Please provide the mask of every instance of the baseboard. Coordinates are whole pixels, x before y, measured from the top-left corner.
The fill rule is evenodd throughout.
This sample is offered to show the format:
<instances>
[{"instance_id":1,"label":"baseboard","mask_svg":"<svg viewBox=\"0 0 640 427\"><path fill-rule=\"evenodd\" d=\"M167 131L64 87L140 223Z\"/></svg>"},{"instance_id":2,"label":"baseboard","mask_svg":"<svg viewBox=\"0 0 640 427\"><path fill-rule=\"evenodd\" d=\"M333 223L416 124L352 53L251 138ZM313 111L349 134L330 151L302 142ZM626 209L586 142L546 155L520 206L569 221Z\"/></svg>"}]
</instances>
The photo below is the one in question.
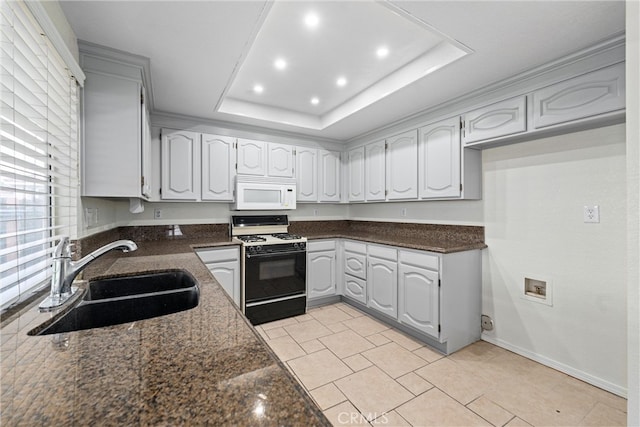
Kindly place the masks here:
<instances>
[{"instance_id":1,"label":"baseboard","mask_svg":"<svg viewBox=\"0 0 640 427\"><path fill-rule=\"evenodd\" d=\"M569 366L562 363L530 351L511 344L503 340L494 338L483 333L480 339L513 352L527 358L559 371L624 398L627 398L627 388L623 387Z\"/></svg>"}]
</instances>

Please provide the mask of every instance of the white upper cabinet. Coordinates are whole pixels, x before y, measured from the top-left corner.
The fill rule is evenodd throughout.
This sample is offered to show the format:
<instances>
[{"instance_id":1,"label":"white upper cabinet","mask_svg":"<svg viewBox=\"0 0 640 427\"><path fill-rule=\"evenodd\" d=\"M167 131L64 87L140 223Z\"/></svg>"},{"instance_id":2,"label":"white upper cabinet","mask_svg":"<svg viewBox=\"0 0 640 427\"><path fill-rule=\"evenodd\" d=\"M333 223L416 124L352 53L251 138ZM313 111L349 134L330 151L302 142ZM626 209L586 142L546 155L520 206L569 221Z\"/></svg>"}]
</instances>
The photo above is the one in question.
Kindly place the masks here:
<instances>
[{"instance_id":1,"label":"white upper cabinet","mask_svg":"<svg viewBox=\"0 0 640 427\"><path fill-rule=\"evenodd\" d=\"M235 146L236 139L232 137L202 134L202 144L201 148L202 152L202 200L215 201L234 201L234 184L236 151Z\"/></svg>"},{"instance_id":2,"label":"white upper cabinet","mask_svg":"<svg viewBox=\"0 0 640 427\"><path fill-rule=\"evenodd\" d=\"M152 174L152 164L151 129L148 109L143 104L142 139L142 196L147 198L151 197L151 182L150 178ZM143 89L141 93L145 93Z\"/></svg>"},{"instance_id":3,"label":"white upper cabinet","mask_svg":"<svg viewBox=\"0 0 640 427\"><path fill-rule=\"evenodd\" d=\"M293 178L294 174L294 146L247 139L238 139L237 148L237 173L243 175L278 177Z\"/></svg>"},{"instance_id":4,"label":"white upper cabinet","mask_svg":"<svg viewBox=\"0 0 640 427\"><path fill-rule=\"evenodd\" d=\"M200 196L200 134L194 132L163 129L162 134L162 194L162 199L185 200L198 200Z\"/></svg>"},{"instance_id":5,"label":"white upper cabinet","mask_svg":"<svg viewBox=\"0 0 640 427\"><path fill-rule=\"evenodd\" d=\"M268 164L267 175L271 177L278 177L293 178L294 174L294 146L282 144L268 143Z\"/></svg>"},{"instance_id":6,"label":"white upper cabinet","mask_svg":"<svg viewBox=\"0 0 640 427\"><path fill-rule=\"evenodd\" d=\"M365 151L364 147L359 147L348 152L348 202L361 202L365 201Z\"/></svg>"},{"instance_id":7,"label":"white upper cabinet","mask_svg":"<svg viewBox=\"0 0 640 427\"><path fill-rule=\"evenodd\" d=\"M620 63L615 65L555 84L539 90L533 93L533 122L536 129L624 109L625 107L625 63Z\"/></svg>"},{"instance_id":8,"label":"white upper cabinet","mask_svg":"<svg viewBox=\"0 0 640 427\"><path fill-rule=\"evenodd\" d=\"M466 144L478 141L501 137L527 131L526 114L526 96L521 96L509 99L465 113L462 117L463 125L463 130L462 141Z\"/></svg>"},{"instance_id":9,"label":"white upper cabinet","mask_svg":"<svg viewBox=\"0 0 640 427\"><path fill-rule=\"evenodd\" d=\"M401 200L416 199L418 196L418 133L416 129L393 137L386 140L386 187L387 191L386 200Z\"/></svg>"},{"instance_id":10,"label":"white upper cabinet","mask_svg":"<svg viewBox=\"0 0 640 427\"><path fill-rule=\"evenodd\" d=\"M338 152L323 150L318 150L318 184L319 189L318 194L318 202L340 202L340 180L341 166L340 153ZM298 167L298 173L302 172Z\"/></svg>"},{"instance_id":11,"label":"white upper cabinet","mask_svg":"<svg viewBox=\"0 0 640 427\"><path fill-rule=\"evenodd\" d=\"M365 197L366 201L385 201L385 140L365 145Z\"/></svg>"},{"instance_id":12,"label":"white upper cabinet","mask_svg":"<svg viewBox=\"0 0 640 427\"><path fill-rule=\"evenodd\" d=\"M318 176L317 170L318 158L318 150L314 148L300 147L296 147L296 168L297 190L297 201L314 202L318 200L317 182Z\"/></svg>"},{"instance_id":13,"label":"white upper cabinet","mask_svg":"<svg viewBox=\"0 0 640 427\"><path fill-rule=\"evenodd\" d=\"M115 197L148 198L150 193L151 163L149 119L145 99L145 90L142 84L142 71L140 67L99 58L81 51L80 58L82 67L86 75L85 85L82 92L83 115L82 168L82 195L96 197Z\"/></svg>"},{"instance_id":14,"label":"white upper cabinet","mask_svg":"<svg viewBox=\"0 0 640 427\"><path fill-rule=\"evenodd\" d=\"M267 167L267 143L263 141L259 141L243 139L238 139L237 146L237 174L262 176L266 175Z\"/></svg>"},{"instance_id":15,"label":"white upper cabinet","mask_svg":"<svg viewBox=\"0 0 640 427\"><path fill-rule=\"evenodd\" d=\"M461 162L460 125L459 117L455 117L420 128L419 133L420 138L418 150L419 170L419 195L421 199L436 198L455 198L461 196Z\"/></svg>"}]
</instances>

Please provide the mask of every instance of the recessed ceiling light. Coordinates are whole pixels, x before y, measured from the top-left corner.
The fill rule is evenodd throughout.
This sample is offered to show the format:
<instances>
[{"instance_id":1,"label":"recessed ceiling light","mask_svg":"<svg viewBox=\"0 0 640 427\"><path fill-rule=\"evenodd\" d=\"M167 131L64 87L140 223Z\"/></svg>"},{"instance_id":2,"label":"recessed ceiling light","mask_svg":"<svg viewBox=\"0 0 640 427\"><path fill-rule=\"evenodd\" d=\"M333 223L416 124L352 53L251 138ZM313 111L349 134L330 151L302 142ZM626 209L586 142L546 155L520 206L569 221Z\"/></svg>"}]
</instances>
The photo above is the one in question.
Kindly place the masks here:
<instances>
[{"instance_id":1,"label":"recessed ceiling light","mask_svg":"<svg viewBox=\"0 0 640 427\"><path fill-rule=\"evenodd\" d=\"M313 97L310 102L314 105L318 105L319 103L319 99L317 97Z\"/></svg>"},{"instance_id":2,"label":"recessed ceiling light","mask_svg":"<svg viewBox=\"0 0 640 427\"><path fill-rule=\"evenodd\" d=\"M284 59L280 58L279 58L275 60L274 64L275 68L279 70L283 70L287 67L287 63Z\"/></svg>"},{"instance_id":3,"label":"recessed ceiling light","mask_svg":"<svg viewBox=\"0 0 640 427\"><path fill-rule=\"evenodd\" d=\"M377 48L376 54L379 58L383 58L387 56L389 52L388 48L384 46Z\"/></svg>"},{"instance_id":4,"label":"recessed ceiling light","mask_svg":"<svg viewBox=\"0 0 640 427\"><path fill-rule=\"evenodd\" d=\"M263 86L258 84L257 84L253 86L253 91L258 94L262 93L264 90Z\"/></svg>"},{"instance_id":5,"label":"recessed ceiling light","mask_svg":"<svg viewBox=\"0 0 640 427\"><path fill-rule=\"evenodd\" d=\"M341 87L345 86L347 82L346 78L341 76L341 77L338 78L336 82L337 86Z\"/></svg>"},{"instance_id":6,"label":"recessed ceiling light","mask_svg":"<svg viewBox=\"0 0 640 427\"><path fill-rule=\"evenodd\" d=\"M313 29L317 27L319 23L319 19L318 15L313 12L309 12L305 17L304 20L305 24L308 28Z\"/></svg>"}]
</instances>

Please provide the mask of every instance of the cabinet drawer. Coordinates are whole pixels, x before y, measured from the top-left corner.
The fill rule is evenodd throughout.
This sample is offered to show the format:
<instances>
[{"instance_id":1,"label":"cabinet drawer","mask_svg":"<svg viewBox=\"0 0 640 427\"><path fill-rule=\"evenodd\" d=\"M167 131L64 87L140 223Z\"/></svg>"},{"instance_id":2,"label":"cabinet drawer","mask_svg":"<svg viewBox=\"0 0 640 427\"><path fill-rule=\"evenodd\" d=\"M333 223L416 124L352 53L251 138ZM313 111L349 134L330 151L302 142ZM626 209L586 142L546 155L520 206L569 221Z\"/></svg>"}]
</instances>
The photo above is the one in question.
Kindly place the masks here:
<instances>
[{"instance_id":1,"label":"cabinet drawer","mask_svg":"<svg viewBox=\"0 0 640 427\"><path fill-rule=\"evenodd\" d=\"M234 248L210 249L196 250L197 254L203 262L208 263L214 262L233 261L239 261L239 247L232 247Z\"/></svg>"},{"instance_id":2,"label":"cabinet drawer","mask_svg":"<svg viewBox=\"0 0 640 427\"><path fill-rule=\"evenodd\" d=\"M366 254L366 244L364 243L355 242L351 241L345 241L344 244L345 251L353 252L362 254Z\"/></svg>"},{"instance_id":3,"label":"cabinet drawer","mask_svg":"<svg viewBox=\"0 0 640 427\"><path fill-rule=\"evenodd\" d=\"M366 283L364 280L345 274L344 277L344 296L350 298L363 304L366 304Z\"/></svg>"},{"instance_id":4,"label":"cabinet drawer","mask_svg":"<svg viewBox=\"0 0 640 427\"><path fill-rule=\"evenodd\" d=\"M366 279L366 255L362 254L345 251L345 262L344 269L345 273L349 274L355 277L362 279Z\"/></svg>"},{"instance_id":5,"label":"cabinet drawer","mask_svg":"<svg viewBox=\"0 0 640 427\"><path fill-rule=\"evenodd\" d=\"M372 245L368 245L368 255L384 259L393 261L397 261L397 250L394 248L382 246Z\"/></svg>"},{"instance_id":6,"label":"cabinet drawer","mask_svg":"<svg viewBox=\"0 0 640 427\"><path fill-rule=\"evenodd\" d=\"M312 252L330 250L336 250L336 244L334 240L323 240L321 241L309 241L307 244L307 251Z\"/></svg>"},{"instance_id":7,"label":"cabinet drawer","mask_svg":"<svg viewBox=\"0 0 640 427\"><path fill-rule=\"evenodd\" d=\"M405 264L437 271L439 270L439 260L438 256L432 254L401 250L399 254L399 260L401 264Z\"/></svg>"}]
</instances>

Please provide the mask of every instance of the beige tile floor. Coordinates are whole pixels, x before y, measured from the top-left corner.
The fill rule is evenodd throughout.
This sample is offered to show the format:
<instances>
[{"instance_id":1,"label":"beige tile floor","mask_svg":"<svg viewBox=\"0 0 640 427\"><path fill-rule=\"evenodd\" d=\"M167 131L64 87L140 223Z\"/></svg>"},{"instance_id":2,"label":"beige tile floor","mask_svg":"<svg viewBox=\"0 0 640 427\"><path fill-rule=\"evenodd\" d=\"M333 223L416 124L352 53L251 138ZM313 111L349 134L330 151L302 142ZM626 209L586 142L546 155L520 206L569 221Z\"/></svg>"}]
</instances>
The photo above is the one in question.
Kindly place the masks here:
<instances>
[{"instance_id":1,"label":"beige tile floor","mask_svg":"<svg viewBox=\"0 0 640 427\"><path fill-rule=\"evenodd\" d=\"M491 344L481 341L445 357L411 338L344 303L338 303L310 310L307 314L258 326L257 330L324 412L328 419L337 426L545 426L626 426L626 400Z\"/></svg>"}]
</instances>

